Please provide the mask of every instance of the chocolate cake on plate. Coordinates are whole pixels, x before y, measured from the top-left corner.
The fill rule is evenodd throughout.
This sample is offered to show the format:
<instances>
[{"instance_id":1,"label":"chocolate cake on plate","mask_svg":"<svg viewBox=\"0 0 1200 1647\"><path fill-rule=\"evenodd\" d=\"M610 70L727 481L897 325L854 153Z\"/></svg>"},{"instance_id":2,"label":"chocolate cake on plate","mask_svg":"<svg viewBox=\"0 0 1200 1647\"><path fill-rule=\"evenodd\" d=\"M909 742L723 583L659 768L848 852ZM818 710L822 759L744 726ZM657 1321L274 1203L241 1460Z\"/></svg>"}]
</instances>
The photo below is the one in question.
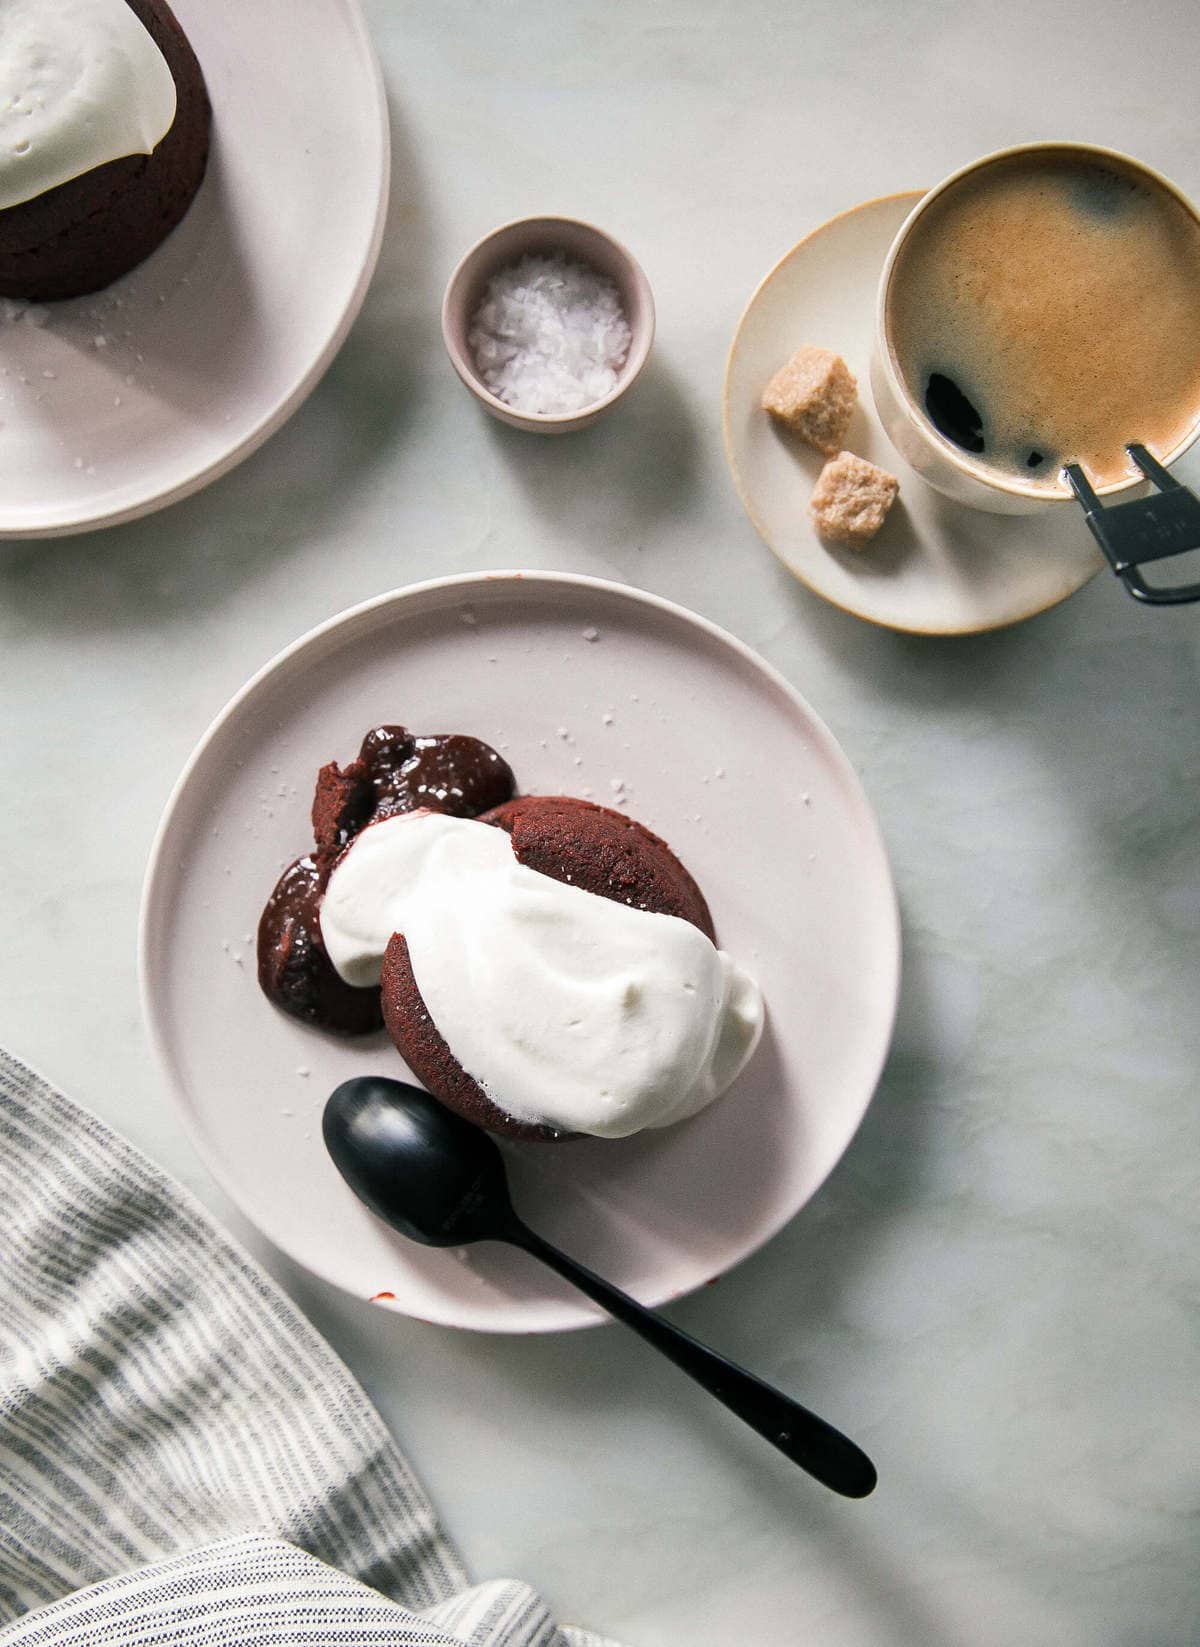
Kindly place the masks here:
<instances>
[{"instance_id":1,"label":"chocolate cake on plate","mask_svg":"<svg viewBox=\"0 0 1200 1647\"><path fill-rule=\"evenodd\" d=\"M164 0L6 0L0 11L0 236L0 296L43 302L77 297L105 287L144 260L181 221L201 185L209 155L211 112L202 71L187 37ZM97 103L109 118L96 119Z\"/></svg>"},{"instance_id":2,"label":"chocolate cake on plate","mask_svg":"<svg viewBox=\"0 0 1200 1647\"><path fill-rule=\"evenodd\" d=\"M285 869L261 915L258 937L258 982L276 1007L316 1028L354 1036L382 1025L414 1076L450 1109L488 1130L529 1141L552 1141L583 1133L614 1139L694 1115L728 1087L756 1046L762 1026L762 998L754 979L717 945L708 906L694 879L664 840L624 813L564 794L514 796L514 774L494 748L466 735L419 736L387 724L369 731L354 762L321 768L312 805L314 850Z\"/></svg>"},{"instance_id":3,"label":"chocolate cake on plate","mask_svg":"<svg viewBox=\"0 0 1200 1647\"><path fill-rule=\"evenodd\" d=\"M542 874L619 903L687 920L715 942L709 909L695 881L665 842L636 820L608 808L574 797L533 795L516 798L484 814L481 821L505 830L510 836L517 861ZM385 952L382 977L382 1012L387 1033L416 1077L448 1107L488 1130L514 1137L545 1141L563 1135L550 1128L515 1119L497 1107L456 1060L422 1001L403 934L396 934Z\"/></svg>"}]
</instances>

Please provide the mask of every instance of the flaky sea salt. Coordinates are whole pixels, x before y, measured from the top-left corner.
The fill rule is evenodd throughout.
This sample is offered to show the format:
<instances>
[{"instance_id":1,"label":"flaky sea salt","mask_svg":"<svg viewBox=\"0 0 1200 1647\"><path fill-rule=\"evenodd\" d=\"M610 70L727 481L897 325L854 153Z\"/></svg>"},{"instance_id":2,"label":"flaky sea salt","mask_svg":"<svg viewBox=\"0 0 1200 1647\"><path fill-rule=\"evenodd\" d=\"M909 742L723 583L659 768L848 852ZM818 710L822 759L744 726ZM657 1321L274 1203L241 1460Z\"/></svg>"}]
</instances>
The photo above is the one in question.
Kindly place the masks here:
<instances>
[{"instance_id":1,"label":"flaky sea salt","mask_svg":"<svg viewBox=\"0 0 1200 1647\"><path fill-rule=\"evenodd\" d=\"M19 321L34 327L44 326L48 320L50 311L44 306L31 304L28 300L18 299L0 298L0 320L7 324L13 324Z\"/></svg>"},{"instance_id":2,"label":"flaky sea salt","mask_svg":"<svg viewBox=\"0 0 1200 1647\"><path fill-rule=\"evenodd\" d=\"M545 257L528 256L493 277L473 318L467 339L482 381L492 394L517 410L550 416L579 411L610 395L630 346L631 333L614 283L582 265L557 255Z\"/></svg>"}]
</instances>

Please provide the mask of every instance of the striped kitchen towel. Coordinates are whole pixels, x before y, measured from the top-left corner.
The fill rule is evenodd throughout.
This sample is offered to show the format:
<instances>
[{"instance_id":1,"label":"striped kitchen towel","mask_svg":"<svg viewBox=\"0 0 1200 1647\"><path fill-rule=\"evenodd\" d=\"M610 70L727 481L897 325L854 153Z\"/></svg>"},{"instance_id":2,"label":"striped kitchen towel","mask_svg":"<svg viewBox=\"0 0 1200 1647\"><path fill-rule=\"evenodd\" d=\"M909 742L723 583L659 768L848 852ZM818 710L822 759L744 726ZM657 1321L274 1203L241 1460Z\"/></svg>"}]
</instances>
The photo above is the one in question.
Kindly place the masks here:
<instances>
[{"instance_id":1,"label":"striped kitchen towel","mask_svg":"<svg viewBox=\"0 0 1200 1647\"><path fill-rule=\"evenodd\" d=\"M429 1502L358 1383L281 1290L214 1223L200 1204L102 1123L0 1049L0 1647L205 1647L353 1643L358 1647L606 1647L594 1634L556 1624L536 1592L513 1580L471 1585Z\"/></svg>"}]
</instances>

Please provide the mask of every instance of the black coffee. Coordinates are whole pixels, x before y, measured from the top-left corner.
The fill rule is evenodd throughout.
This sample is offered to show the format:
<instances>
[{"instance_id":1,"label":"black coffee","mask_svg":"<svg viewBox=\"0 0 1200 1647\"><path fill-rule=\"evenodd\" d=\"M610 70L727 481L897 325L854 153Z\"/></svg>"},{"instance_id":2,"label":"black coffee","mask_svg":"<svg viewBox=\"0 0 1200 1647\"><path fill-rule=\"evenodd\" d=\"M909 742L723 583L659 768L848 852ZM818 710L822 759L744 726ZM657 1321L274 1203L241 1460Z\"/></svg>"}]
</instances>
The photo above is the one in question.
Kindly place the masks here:
<instances>
[{"instance_id":1,"label":"black coffee","mask_svg":"<svg viewBox=\"0 0 1200 1647\"><path fill-rule=\"evenodd\" d=\"M1137 474L1123 447L1138 439L1161 457L1180 444L1200 417L1200 223L1177 197L1140 171L1064 148L1014 156L989 164L948 189L923 213L896 260L887 292L887 322L896 364L909 392L938 430L965 452L1014 478L1060 490L1062 464L1078 460L1098 487Z\"/></svg>"}]
</instances>

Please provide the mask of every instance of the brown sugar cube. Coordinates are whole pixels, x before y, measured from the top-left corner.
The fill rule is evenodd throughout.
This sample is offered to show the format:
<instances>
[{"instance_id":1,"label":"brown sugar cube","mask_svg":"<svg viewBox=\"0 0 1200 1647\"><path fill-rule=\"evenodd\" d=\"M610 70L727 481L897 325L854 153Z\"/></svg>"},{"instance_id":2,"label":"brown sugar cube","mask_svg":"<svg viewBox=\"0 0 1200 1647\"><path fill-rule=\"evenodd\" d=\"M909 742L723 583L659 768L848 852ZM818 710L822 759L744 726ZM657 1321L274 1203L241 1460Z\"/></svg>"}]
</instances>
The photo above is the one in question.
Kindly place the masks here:
<instances>
[{"instance_id":1,"label":"brown sugar cube","mask_svg":"<svg viewBox=\"0 0 1200 1647\"><path fill-rule=\"evenodd\" d=\"M842 451L823 466L810 500L809 511L820 536L859 548L865 546L879 531L899 489L899 482L892 474L847 451Z\"/></svg>"},{"instance_id":2,"label":"brown sugar cube","mask_svg":"<svg viewBox=\"0 0 1200 1647\"><path fill-rule=\"evenodd\" d=\"M829 455L836 454L841 447L856 403L857 387L856 380L843 359L832 351L814 346L803 346L771 379L762 395L762 408L813 447Z\"/></svg>"}]
</instances>

